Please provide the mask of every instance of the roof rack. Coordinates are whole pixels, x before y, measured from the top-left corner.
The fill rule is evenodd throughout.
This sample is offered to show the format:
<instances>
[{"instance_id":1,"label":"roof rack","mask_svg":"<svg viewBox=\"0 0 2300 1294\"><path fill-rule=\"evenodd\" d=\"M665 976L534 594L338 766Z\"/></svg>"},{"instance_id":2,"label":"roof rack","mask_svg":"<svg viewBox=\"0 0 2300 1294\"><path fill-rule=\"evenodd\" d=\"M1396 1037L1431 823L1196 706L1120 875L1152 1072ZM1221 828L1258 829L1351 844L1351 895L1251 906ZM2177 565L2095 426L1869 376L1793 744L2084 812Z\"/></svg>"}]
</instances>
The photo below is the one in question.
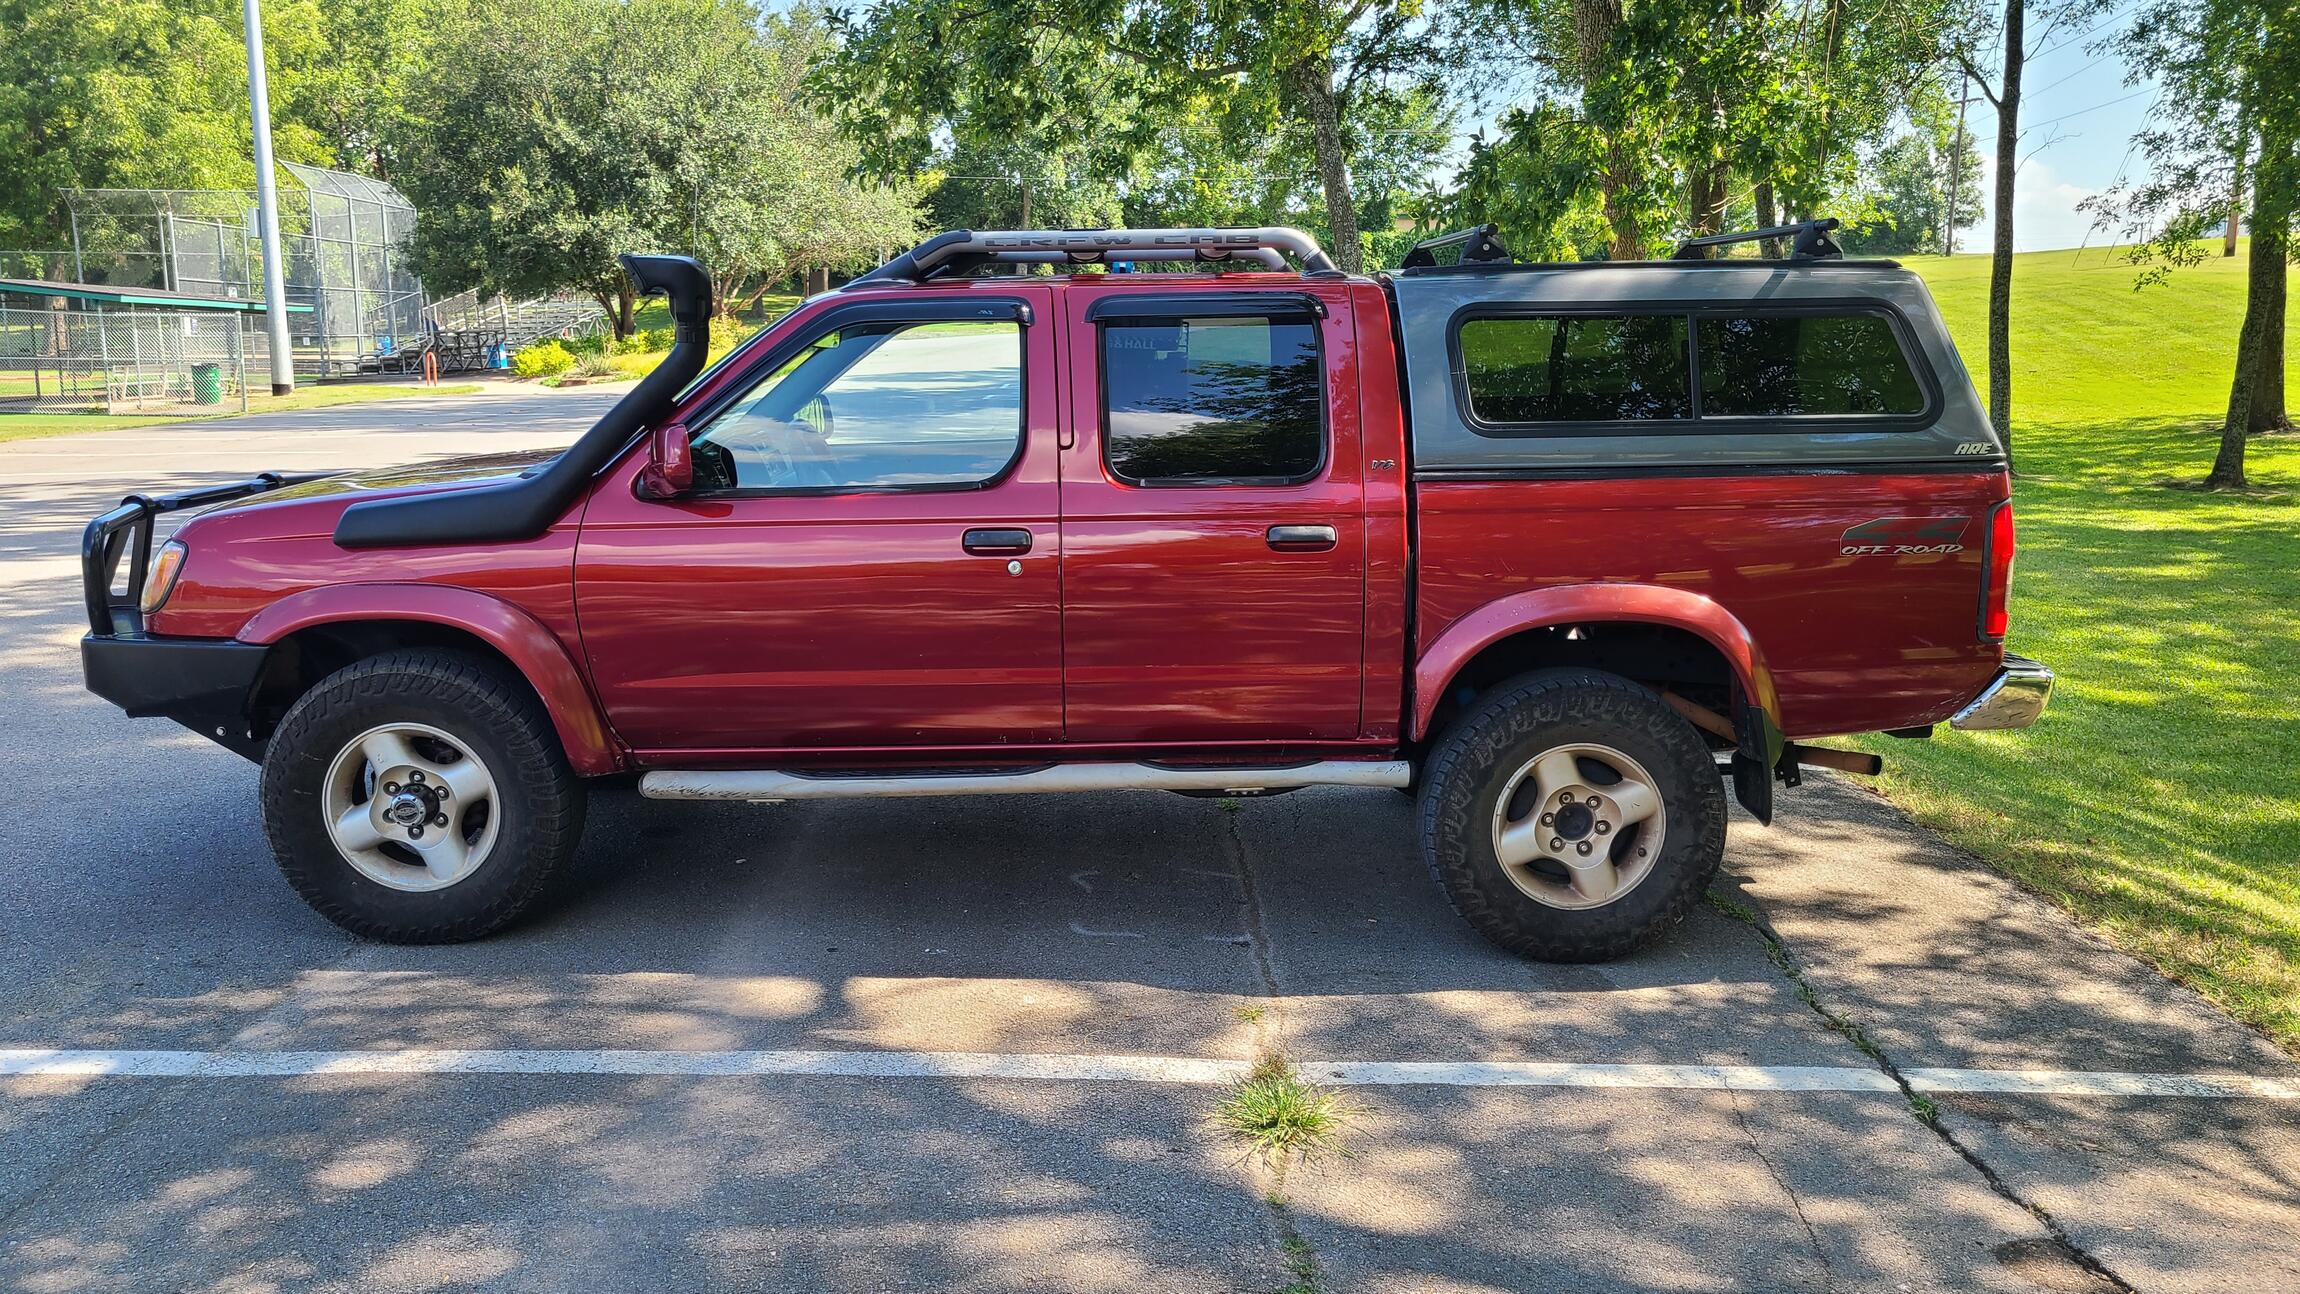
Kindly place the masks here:
<instances>
[{"instance_id":1,"label":"roof rack","mask_svg":"<svg viewBox=\"0 0 2300 1294\"><path fill-rule=\"evenodd\" d=\"M1399 268L1415 268L1478 263L1511 263L1513 257L1499 239L1497 224L1488 223L1425 240L1414 245L1403 259Z\"/></svg>"},{"instance_id":2,"label":"roof rack","mask_svg":"<svg viewBox=\"0 0 2300 1294\"><path fill-rule=\"evenodd\" d=\"M1693 238L1680 243L1670 259L1677 260L1709 260L1708 249L1748 242L1793 237L1790 259L1842 259L1844 250L1827 234L1840 227L1840 220L1832 217L1746 231L1723 233Z\"/></svg>"},{"instance_id":3,"label":"roof rack","mask_svg":"<svg viewBox=\"0 0 2300 1294\"><path fill-rule=\"evenodd\" d=\"M1090 264L1114 261L1193 260L1213 262L1248 260L1266 268L1284 269L1286 253L1297 257L1306 273L1332 273L1336 267L1309 233L1286 227L1000 231L955 230L936 236L851 281L850 286L875 282L919 282L958 275L987 264Z\"/></svg>"}]
</instances>

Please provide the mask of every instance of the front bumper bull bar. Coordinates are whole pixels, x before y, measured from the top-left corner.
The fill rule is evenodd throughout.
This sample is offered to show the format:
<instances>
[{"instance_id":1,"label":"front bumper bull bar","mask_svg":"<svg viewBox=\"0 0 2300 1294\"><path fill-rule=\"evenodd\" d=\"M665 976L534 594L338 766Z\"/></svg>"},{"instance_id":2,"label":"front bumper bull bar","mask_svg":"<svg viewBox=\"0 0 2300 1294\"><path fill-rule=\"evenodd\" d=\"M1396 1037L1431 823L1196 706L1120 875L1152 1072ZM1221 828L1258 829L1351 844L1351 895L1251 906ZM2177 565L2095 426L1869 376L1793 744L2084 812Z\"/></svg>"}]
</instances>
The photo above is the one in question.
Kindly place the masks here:
<instances>
[{"instance_id":1,"label":"front bumper bull bar","mask_svg":"<svg viewBox=\"0 0 2300 1294\"><path fill-rule=\"evenodd\" d=\"M83 585L91 635L101 637L143 635L140 599L150 563L154 522L159 515L184 509L211 506L321 478L325 473L297 475L265 473L249 480L206 487L166 496L130 495L118 506L91 521L84 531L82 546ZM119 582L122 556L129 558L126 581Z\"/></svg>"},{"instance_id":2,"label":"front bumper bull bar","mask_svg":"<svg viewBox=\"0 0 2300 1294\"><path fill-rule=\"evenodd\" d=\"M2001 671L1979 695L1950 718L1950 727L1962 730L2000 730L2024 728L2033 724L2045 709L2055 681L2053 672L2040 662L2008 652Z\"/></svg>"},{"instance_id":3,"label":"front bumper bull bar","mask_svg":"<svg viewBox=\"0 0 2300 1294\"><path fill-rule=\"evenodd\" d=\"M244 720L245 705L269 649L230 640L154 637L146 633L139 602L151 561L154 520L165 513L223 503L324 476L266 473L254 479L162 496L135 495L90 522L82 537L83 592L91 631L82 640L84 678L89 689L134 717L165 716L253 759L261 748Z\"/></svg>"}]
</instances>

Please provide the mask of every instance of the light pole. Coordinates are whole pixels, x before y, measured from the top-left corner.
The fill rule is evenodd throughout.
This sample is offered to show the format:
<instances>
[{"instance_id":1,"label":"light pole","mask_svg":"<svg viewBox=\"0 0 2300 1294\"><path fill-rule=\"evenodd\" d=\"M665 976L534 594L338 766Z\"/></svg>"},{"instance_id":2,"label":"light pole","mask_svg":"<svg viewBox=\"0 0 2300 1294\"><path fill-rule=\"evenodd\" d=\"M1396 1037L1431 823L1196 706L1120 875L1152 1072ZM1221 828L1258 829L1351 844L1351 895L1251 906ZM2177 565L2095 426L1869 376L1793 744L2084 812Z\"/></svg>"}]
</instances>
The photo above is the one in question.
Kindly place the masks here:
<instances>
[{"instance_id":1,"label":"light pole","mask_svg":"<svg viewBox=\"0 0 2300 1294\"><path fill-rule=\"evenodd\" d=\"M272 392L276 397L290 394L295 387L288 331L268 107L268 95L258 0L242 0L253 137L254 164L257 173L258 209Z\"/></svg>"}]
</instances>

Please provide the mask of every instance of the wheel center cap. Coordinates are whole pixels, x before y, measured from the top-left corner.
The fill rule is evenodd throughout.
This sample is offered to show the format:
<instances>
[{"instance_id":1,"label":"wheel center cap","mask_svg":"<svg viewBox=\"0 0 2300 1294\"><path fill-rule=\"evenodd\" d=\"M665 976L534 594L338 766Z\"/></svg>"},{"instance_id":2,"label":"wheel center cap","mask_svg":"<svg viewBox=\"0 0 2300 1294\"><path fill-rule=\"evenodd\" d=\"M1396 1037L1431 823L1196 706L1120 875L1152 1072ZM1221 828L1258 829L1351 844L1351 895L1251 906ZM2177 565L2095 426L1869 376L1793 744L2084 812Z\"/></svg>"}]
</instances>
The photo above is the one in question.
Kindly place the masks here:
<instances>
[{"instance_id":1,"label":"wheel center cap","mask_svg":"<svg viewBox=\"0 0 2300 1294\"><path fill-rule=\"evenodd\" d=\"M1594 825L1595 815L1585 804L1574 803L1560 807L1555 814L1555 830L1557 835L1568 840L1578 840L1589 834Z\"/></svg>"},{"instance_id":2,"label":"wheel center cap","mask_svg":"<svg viewBox=\"0 0 2300 1294\"><path fill-rule=\"evenodd\" d=\"M394 797L385 811L385 817L394 824L403 827L412 826L425 820L430 814L429 806L423 798L413 793L402 793Z\"/></svg>"}]
</instances>

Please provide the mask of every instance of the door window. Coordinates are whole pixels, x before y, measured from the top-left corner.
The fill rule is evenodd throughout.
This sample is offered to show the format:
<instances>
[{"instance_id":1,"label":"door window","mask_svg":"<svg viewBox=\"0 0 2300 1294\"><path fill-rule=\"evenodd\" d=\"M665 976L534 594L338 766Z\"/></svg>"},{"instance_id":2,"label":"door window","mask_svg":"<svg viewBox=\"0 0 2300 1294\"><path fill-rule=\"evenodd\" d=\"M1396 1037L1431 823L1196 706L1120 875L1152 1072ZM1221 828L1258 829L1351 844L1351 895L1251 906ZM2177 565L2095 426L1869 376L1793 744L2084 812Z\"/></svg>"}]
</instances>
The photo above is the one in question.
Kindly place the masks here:
<instances>
[{"instance_id":1,"label":"door window","mask_svg":"<svg viewBox=\"0 0 2300 1294\"><path fill-rule=\"evenodd\" d=\"M1139 486L1289 484L1314 478L1325 456L1323 368L1314 320L1277 317L1113 318L1100 324L1105 462L1117 480Z\"/></svg>"},{"instance_id":2,"label":"door window","mask_svg":"<svg viewBox=\"0 0 2300 1294\"><path fill-rule=\"evenodd\" d=\"M1021 326L1012 322L860 323L823 335L759 383L695 435L693 452L698 489L720 491L820 491L975 487L1003 475L1021 451L1023 402Z\"/></svg>"}]
</instances>

